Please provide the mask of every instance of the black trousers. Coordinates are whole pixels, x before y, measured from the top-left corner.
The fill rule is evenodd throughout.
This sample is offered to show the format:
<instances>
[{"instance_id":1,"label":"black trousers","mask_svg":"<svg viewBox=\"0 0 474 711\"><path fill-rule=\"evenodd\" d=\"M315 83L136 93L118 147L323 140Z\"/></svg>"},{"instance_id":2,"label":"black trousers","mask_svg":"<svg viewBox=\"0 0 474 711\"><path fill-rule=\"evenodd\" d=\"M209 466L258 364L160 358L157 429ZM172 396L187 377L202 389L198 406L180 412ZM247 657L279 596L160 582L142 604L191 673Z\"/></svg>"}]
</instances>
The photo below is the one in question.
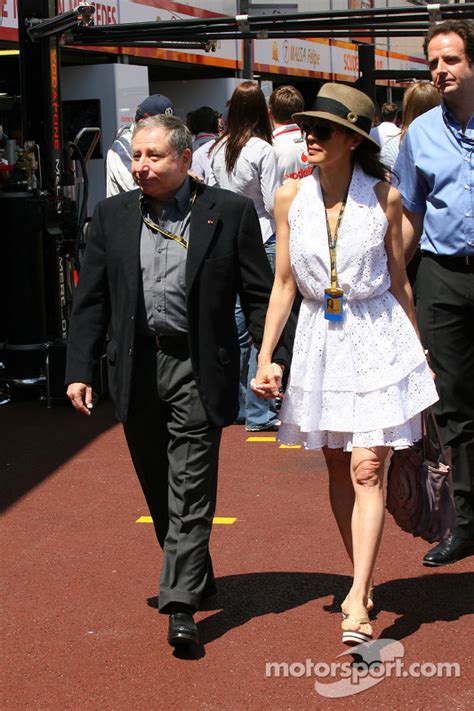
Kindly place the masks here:
<instances>
[{"instance_id":1,"label":"black trousers","mask_svg":"<svg viewBox=\"0 0 474 711\"><path fill-rule=\"evenodd\" d=\"M209 541L216 502L217 474L221 429L210 425L200 398L192 371L187 345L179 340L168 339L162 350L157 350L154 339L147 339L136 343L131 408L124 430L136 472L140 481L164 556L159 588L159 608L161 612L169 612L171 603L184 603L197 610L203 589L213 575L209 549Z\"/></svg>"},{"instance_id":2,"label":"black trousers","mask_svg":"<svg viewBox=\"0 0 474 711\"><path fill-rule=\"evenodd\" d=\"M429 349L431 367L436 375L436 385L441 400L434 406L444 445L452 447L453 459L453 480L459 531L459 535L474 539L474 493L473 488L474 472L474 265L463 265L461 260L443 257L437 258L423 253L417 275L415 287L417 318L424 347Z\"/></svg>"}]
</instances>

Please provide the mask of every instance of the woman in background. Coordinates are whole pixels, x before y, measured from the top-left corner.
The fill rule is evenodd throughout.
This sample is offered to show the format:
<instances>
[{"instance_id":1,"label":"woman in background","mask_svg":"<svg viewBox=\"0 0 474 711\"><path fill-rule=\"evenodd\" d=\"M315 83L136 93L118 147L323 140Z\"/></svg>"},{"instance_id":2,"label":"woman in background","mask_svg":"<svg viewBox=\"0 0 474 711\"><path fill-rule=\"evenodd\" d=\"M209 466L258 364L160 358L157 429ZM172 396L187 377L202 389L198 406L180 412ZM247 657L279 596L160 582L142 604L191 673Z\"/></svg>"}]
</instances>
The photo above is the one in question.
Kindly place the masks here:
<instances>
[{"instance_id":1,"label":"woman in background","mask_svg":"<svg viewBox=\"0 0 474 711\"><path fill-rule=\"evenodd\" d=\"M393 170L398 154L400 145L411 122L420 115L440 104L440 97L438 92L431 82L423 81L415 81L405 92L403 98L403 109L401 130L400 134L394 136L387 140L381 150L380 157L381 162L392 170Z\"/></svg>"},{"instance_id":2,"label":"woman in background","mask_svg":"<svg viewBox=\"0 0 474 711\"><path fill-rule=\"evenodd\" d=\"M264 94L256 82L246 81L236 87L229 102L226 130L209 151L210 165L209 185L215 185L252 198L258 216L265 249L273 272L275 268L275 246L274 195L279 185L276 154L272 145L272 130ZM279 422L274 400L263 401L255 396L247 383L255 376L257 362L256 353L251 343L241 306L236 304L236 320L241 350L241 391L239 421L245 421L247 431L277 430Z\"/></svg>"}]
</instances>

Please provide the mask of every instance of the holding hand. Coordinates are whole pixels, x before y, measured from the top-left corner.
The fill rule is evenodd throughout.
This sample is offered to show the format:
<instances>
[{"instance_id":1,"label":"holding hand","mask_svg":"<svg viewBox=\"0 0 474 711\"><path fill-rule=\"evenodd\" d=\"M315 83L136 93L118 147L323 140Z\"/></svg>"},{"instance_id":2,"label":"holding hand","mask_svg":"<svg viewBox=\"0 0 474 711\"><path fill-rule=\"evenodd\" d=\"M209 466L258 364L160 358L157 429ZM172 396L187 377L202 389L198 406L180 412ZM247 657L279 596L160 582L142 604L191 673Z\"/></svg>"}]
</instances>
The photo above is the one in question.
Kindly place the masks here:
<instances>
[{"instance_id":1,"label":"holding hand","mask_svg":"<svg viewBox=\"0 0 474 711\"><path fill-rule=\"evenodd\" d=\"M273 363L266 365L258 366L256 376L255 378L251 380L250 386L255 395L263 399L272 399L281 395L282 391L282 383L283 369L278 363Z\"/></svg>"}]
</instances>

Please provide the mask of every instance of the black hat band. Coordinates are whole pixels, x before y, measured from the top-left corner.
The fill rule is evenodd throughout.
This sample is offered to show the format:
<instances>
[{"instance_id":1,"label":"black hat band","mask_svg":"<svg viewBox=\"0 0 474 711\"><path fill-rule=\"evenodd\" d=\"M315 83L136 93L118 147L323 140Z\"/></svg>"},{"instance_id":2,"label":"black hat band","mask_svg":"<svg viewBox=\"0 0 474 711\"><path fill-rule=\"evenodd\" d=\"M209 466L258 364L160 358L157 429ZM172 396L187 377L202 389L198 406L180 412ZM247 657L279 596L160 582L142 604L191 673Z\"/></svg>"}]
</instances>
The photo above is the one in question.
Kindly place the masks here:
<instances>
[{"instance_id":1,"label":"black hat band","mask_svg":"<svg viewBox=\"0 0 474 711\"><path fill-rule=\"evenodd\" d=\"M311 111L319 111L332 114L345 120L361 129L367 133L369 133L372 126L372 120L364 116L361 116L352 111L346 106L340 102L330 98L322 97L317 97Z\"/></svg>"}]
</instances>

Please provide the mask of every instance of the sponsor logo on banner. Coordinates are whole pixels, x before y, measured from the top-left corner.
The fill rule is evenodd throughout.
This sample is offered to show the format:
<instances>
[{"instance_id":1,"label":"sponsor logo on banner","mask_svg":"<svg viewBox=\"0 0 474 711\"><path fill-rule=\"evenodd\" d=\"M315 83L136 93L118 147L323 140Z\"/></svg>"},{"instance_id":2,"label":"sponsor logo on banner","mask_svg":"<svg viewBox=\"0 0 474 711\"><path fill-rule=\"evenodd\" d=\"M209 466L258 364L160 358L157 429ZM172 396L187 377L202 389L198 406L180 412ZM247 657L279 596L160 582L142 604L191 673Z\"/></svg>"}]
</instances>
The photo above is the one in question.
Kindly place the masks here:
<instances>
[{"instance_id":1,"label":"sponsor logo on banner","mask_svg":"<svg viewBox=\"0 0 474 711\"><path fill-rule=\"evenodd\" d=\"M92 0L91 4L95 7L95 12L93 20L95 25L100 26L114 24L118 24L118 0L110 0L102 2L99 2ZM58 0L58 14L59 14L69 11L82 4L83 4L82 0Z\"/></svg>"}]
</instances>

